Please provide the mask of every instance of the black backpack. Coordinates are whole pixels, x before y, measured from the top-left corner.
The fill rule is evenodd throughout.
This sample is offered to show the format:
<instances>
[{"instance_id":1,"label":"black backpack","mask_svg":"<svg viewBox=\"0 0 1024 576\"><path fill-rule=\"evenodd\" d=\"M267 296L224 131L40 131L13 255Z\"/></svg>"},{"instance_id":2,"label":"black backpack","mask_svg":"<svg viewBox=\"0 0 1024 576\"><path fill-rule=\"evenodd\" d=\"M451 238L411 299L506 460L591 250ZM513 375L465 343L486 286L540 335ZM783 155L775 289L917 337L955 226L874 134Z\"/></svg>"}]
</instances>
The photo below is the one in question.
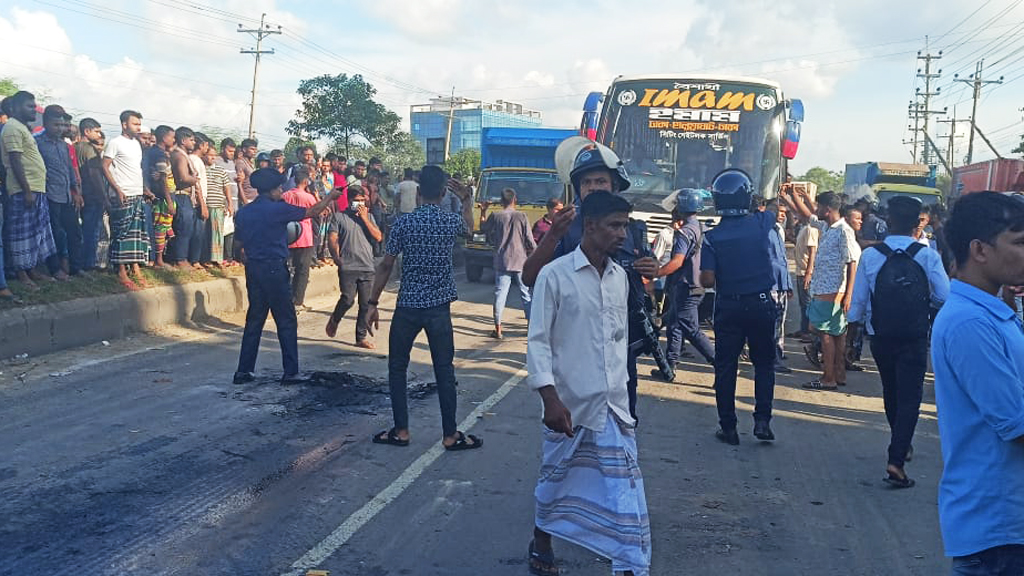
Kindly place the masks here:
<instances>
[{"instance_id":1,"label":"black backpack","mask_svg":"<svg viewBox=\"0 0 1024 576\"><path fill-rule=\"evenodd\" d=\"M871 299L871 322L875 335L883 337L914 338L927 337L929 330L930 298L930 288L928 279L924 269L913 257L924 247L922 243L913 242L906 250L895 250L883 243L871 246L887 257L876 277L874 289Z\"/></svg>"}]
</instances>

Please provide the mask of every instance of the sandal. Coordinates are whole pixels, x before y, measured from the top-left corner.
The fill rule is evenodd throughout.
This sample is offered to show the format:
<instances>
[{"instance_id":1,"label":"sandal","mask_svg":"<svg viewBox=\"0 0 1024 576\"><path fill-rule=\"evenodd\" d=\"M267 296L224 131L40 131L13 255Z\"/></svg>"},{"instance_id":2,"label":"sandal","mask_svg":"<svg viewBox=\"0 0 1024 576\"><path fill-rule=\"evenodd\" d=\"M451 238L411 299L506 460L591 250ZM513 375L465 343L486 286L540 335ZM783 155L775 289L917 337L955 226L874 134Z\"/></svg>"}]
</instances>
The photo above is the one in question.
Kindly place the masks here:
<instances>
[{"instance_id":1,"label":"sandal","mask_svg":"<svg viewBox=\"0 0 1024 576\"><path fill-rule=\"evenodd\" d=\"M409 439L403 439L398 436L395 428L393 428L380 432L372 437L372 442L376 444L385 444L394 446L405 447L409 445Z\"/></svg>"},{"instance_id":2,"label":"sandal","mask_svg":"<svg viewBox=\"0 0 1024 576\"><path fill-rule=\"evenodd\" d=\"M839 386L835 385L827 385L823 384L820 380L813 380L802 385L803 388L813 390L837 390Z\"/></svg>"},{"instance_id":3,"label":"sandal","mask_svg":"<svg viewBox=\"0 0 1024 576\"><path fill-rule=\"evenodd\" d=\"M901 477L891 472L887 472L887 477L882 480L894 488L901 489L915 487L916 482L911 478L905 474Z\"/></svg>"},{"instance_id":4,"label":"sandal","mask_svg":"<svg viewBox=\"0 0 1024 576\"><path fill-rule=\"evenodd\" d=\"M458 436L457 440L453 444L445 446L445 450L450 451L459 451L475 449L482 447L482 440L474 435L467 435L460 431L461 432L457 432Z\"/></svg>"},{"instance_id":5,"label":"sandal","mask_svg":"<svg viewBox=\"0 0 1024 576\"><path fill-rule=\"evenodd\" d=\"M536 550L534 540L531 540L529 547L529 572L536 576L558 576L560 573L559 569L555 563L554 552L550 551L546 553L541 553Z\"/></svg>"}]
</instances>

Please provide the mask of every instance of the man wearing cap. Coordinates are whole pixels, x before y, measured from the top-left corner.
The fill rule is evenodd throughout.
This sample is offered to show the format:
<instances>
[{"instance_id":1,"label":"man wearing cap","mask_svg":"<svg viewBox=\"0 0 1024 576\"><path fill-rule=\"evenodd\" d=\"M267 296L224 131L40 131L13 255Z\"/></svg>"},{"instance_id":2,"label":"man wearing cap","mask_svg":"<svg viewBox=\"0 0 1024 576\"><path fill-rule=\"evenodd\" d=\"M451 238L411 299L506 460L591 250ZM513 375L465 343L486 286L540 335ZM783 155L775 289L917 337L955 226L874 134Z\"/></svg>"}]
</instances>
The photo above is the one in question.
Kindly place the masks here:
<instances>
[{"instance_id":1,"label":"man wearing cap","mask_svg":"<svg viewBox=\"0 0 1024 576\"><path fill-rule=\"evenodd\" d=\"M523 265L523 280L529 287L534 284L542 267L556 258L572 252L579 245L584 229L583 215L578 209L589 194L596 191L620 192L629 188L630 184L621 161L615 153L605 146L588 141L575 155L570 180L577 194L574 204L556 214L549 231ZM629 233L613 259L621 266L631 268L644 277L653 278L659 269L658 262L651 256L649 246L646 240L646 225L640 220L631 220ZM630 349L628 360L630 411L632 417L636 419L637 385L636 353ZM626 296L631 318L637 305L636 299ZM635 335L631 335L630 341L636 341Z\"/></svg>"},{"instance_id":2,"label":"man wearing cap","mask_svg":"<svg viewBox=\"0 0 1024 576\"><path fill-rule=\"evenodd\" d=\"M59 260L59 268L51 271L60 279L79 274L82 269L82 233L79 221L79 212L84 204L78 185L78 176L73 165L69 147L64 138L71 116L59 105L54 104L46 107L43 114L44 132L36 136L36 142L46 167L46 197L49 207L50 223Z\"/></svg>"},{"instance_id":3,"label":"man wearing cap","mask_svg":"<svg viewBox=\"0 0 1024 576\"><path fill-rule=\"evenodd\" d=\"M29 126L36 118L36 104L34 94L22 91L12 95L8 101L10 116L0 136L0 155L7 172L6 186L9 199L5 216L4 242L7 253L10 257L9 266L16 271L18 279L29 289L38 289L35 280L54 280L50 275L34 272L37 266L47 262L50 268L56 268L56 251L49 216L49 203L45 200L46 182L46 166Z\"/></svg>"},{"instance_id":4,"label":"man wearing cap","mask_svg":"<svg viewBox=\"0 0 1024 576\"><path fill-rule=\"evenodd\" d=\"M700 190L689 188L680 191L676 199L676 206L673 210L674 230L670 261L659 269L658 277L667 276L666 294L672 301L667 326L667 347L666 356L671 365L679 359L684 339L688 340L709 364L714 364L715 354L713 344L699 326L698 309L705 293L699 282L701 246L703 242L703 231L696 215L703 206L703 196ZM660 369L655 369L657 377L664 379L666 375L660 374Z\"/></svg>"},{"instance_id":5,"label":"man wearing cap","mask_svg":"<svg viewBox=\"0 0 1024 576\"><path fill-rule=\"evenodd\" d=\"M240 243L245 264L246 286L249 303L238 365L233 380L236 385L252 381L262 332L269 312L273 314L281 350L284 371L281 382L294 381L298 376L297 320L292 298L288 269L286 263L289 256L287 227L290 222L298 222L321 212L341 194L337 189L313 206L306 208L291 205L282 201L285 177L274 168L255 170L248 179L258 192L257 198L240 209L235 217L236 231L235 243Z\"/></svg>"}]
</instances>

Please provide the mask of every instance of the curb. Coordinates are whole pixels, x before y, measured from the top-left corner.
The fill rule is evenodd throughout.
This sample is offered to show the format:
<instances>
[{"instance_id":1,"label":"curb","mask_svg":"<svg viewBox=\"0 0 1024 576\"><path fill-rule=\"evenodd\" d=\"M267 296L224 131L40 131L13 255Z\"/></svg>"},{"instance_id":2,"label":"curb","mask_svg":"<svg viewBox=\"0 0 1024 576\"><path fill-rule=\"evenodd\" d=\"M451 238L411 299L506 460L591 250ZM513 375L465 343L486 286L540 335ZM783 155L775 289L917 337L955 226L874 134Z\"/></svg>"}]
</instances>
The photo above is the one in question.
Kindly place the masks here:
<instances>
[{"instance_id":1,"label":"curb","mask_svg":"<svg viewBox=\"0 0 1024 576\"><path fill-rule=\"evenodd\" d=\"M244 276L188 284L157 287L131 293L81 299L9 310L0 314L0 358L10 358L22 354L37 356L125 337L131 334L150 331L169 325L189 325L218 314L244 311L248 306ZM310 299L338 292L336 267L311 269L306 296Z\"/></svg>"}]
</instances>

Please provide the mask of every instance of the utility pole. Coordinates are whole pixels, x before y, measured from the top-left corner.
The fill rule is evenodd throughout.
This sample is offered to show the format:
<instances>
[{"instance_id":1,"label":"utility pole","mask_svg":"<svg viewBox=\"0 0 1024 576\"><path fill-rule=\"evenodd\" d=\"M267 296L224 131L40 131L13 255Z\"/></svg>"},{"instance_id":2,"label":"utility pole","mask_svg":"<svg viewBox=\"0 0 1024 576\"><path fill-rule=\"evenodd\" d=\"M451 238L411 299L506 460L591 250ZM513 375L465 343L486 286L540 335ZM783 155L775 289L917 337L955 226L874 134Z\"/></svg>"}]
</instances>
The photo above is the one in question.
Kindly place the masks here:
<instances>
[{"instance_id":1,"label":"utility pole","mask_svg":"<svg viewBox=\"0 0 1024 576\"><path fill-rule=\"evenodd\" d=\"M917 89L916 94L918 98L923 99L923 111L919 108L918 113L923 115L923 132L926 137L930 137L929 123L929 119L932 114L945 114L945 110L941 111L934 111L930 110L930 102L932 96L940 95L941 87L932 92L932 81L941 77L941 68L936 72L932 72L932 61L942 59L942 51L939 51L938 55L932 55L928 49L928 40L926 36L926 52L923 56L919 50L916 58L925 62L923 74L920 68L917 72L917 77L924 79L925 87L924 93ZM922 152L921 160L923 164L930 164L929 146L925 145Z\"/></svg>"},{"instance_id":2,"label":"utility pole","mask_svg":"<svg viewBox=\"0 0 1024 576\"><path fill-rule=\"evenodd\" d=\"M938 120L939 123L947 123L950 125L949 130L946 153L946 163L950 171L950 175L952 175L951 171L955 164L955 140L957 137L956 127L958 123L969 122L967 119L958 119L957 116L956 109L954 108L953 118L946 120Z\"/></svg>"},{"instance_id":3,"label":"utility pole","mask_svg":"<svg viewBox=\"0 0 1024 576\"><path fill-rule=\"evenodd\" d=\"M974 136L977 129L977 123L976 119L978 102L980 97L982 86L986 84L1000 84L1004 81L1002 76L997 80L983 80L983 59L976 64L976 72L970 78L962 79L954 76L954 81L961 82L973 85L973 101L972 114L970 119L971 127L969 138L969 145L966 160L966 164L971 164L973 160L974 142Z\"/></svg>"},{"instance_id":4,"label":"utility pole","mask_svg":"<svg viewBox=\"0 0 1024 576\"><path fill-rule=\"evenodd\" d=\"M445 150L444 157L445 163L450 157L450 152L451 146L450 144L453 127L454 118L455 96L455 88L453 85L450 101L450 108L448 116L447 131L445 142Z\"/></svg>"},{"instance_id":5,"label":"utility pole","mask_svg":"<svg viewBox=\"0 0 1024 576\"><path fill-rule=\"evenodd\" d=\"M265 24L266 13L262 13L261 20L259 29L245 29L239 23L237 32L252 34L256 39L256 48L247 50L243 48L239 53L246 54L255 54L255 61L251 96L248 134L249 138L255 138L255 125L254 123L257 87L259 67L262 54L275 54L274 49L266 50L262 50L262 42L265 36L276 34L281 34L281 25L275 30L270 29L270 26Z\"/></svg>"}]
</instances>

